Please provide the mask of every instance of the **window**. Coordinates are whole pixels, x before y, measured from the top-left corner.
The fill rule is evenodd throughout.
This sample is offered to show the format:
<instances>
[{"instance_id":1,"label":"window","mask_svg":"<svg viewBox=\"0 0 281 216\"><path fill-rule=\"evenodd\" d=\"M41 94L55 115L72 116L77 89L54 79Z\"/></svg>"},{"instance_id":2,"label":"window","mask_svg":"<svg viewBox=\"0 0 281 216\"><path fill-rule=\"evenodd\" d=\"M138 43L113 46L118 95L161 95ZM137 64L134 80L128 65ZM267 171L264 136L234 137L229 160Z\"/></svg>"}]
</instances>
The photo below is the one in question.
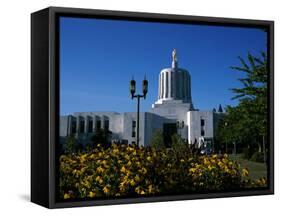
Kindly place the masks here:
<instances>
[{"instance_id":1,"label":"window","mask_svg":"<svg viewBox=\"0 0 281 216\"><path fill-rule=\"evenodd\" d=\"M93 120L89 120L88 125L88 133L92 133L93 131Z\"/></svg>"},{"instance_id":2,"label":"window","mask_svg":"<svg viewBox=\"0 0 281 216\"><path fill-rule=\"evenodd\" d=\"M109 120L105 120L104 123L104 130L107 130L108 132L109 128Z\"/></svg>"},{"instance_id":3,"label":"window","mask_svg":"<svg viewBox=\"0 0 281 216\"><path fill-rule=\"evenodd\" d=\"M101 129L101 120L96 120L96 123L95 128L97 129Z\"/></svg>"},{"instance_id":4,"label":"window","mask_svg":"<svg viewBox=\"0 0 281 216\"><path fill-rule=\"evenodd\" d=\"M205 131L203 130L201 130L201 136L204 136L205 135Z\"/></svg>"},{"instance_id":5,"label":"window","mask_svg":"<svg viewBox=\"0 0 281 216\"><path fill-rule=\"evenodd\" d=\"M203 119L201 119L201 126L204 126L205 124L205 120Z\"/></svg>"},{"instance_id":6,"label":"window","mask_svg":"<svg viewBox=\"0 0 281 216\"><path fill-rule=\"evenodd\" d=\"M134 131L132 131L132 137L136 137L136 132Z\"/></svg>"},{"instance_id":7,"label":"window","mask_svg":"<svg viewBox=\"0 0 281 216\"><path fill-rule=\"evenodd\" d=\"M85 130L85 121L81 120L79 123L79 131L80 133L84 133L85 132L84 128Z\"/></svg>"},{"instance_id":8,"label":"window","mask_svg":"<svg viewBox=\"0 0 281 216\"><path fill-rule=\"evenodd\" d=\"M136 121L132 121L132 128L135 128L136 126Z\"/></svg>"},{"instance_id":9,"label":"window","mask_svg":"<svg viewBox=\"0 0 281 216\"><path fill-rule=\"evenodd\" d=\"M76 121L72 121L71 124L71 134L75 134L76 132L76 123L77 125Z\"/></svg>"},{"instance_id":10,"label":"window","mask_svg":"<svg viewBox=\"0 0 281 216\"><path fill-rule=\"evenodd\" d=\"M136 122L134 119L132 122L132 137L136 137Z\"/></svg>"}]
</instances>

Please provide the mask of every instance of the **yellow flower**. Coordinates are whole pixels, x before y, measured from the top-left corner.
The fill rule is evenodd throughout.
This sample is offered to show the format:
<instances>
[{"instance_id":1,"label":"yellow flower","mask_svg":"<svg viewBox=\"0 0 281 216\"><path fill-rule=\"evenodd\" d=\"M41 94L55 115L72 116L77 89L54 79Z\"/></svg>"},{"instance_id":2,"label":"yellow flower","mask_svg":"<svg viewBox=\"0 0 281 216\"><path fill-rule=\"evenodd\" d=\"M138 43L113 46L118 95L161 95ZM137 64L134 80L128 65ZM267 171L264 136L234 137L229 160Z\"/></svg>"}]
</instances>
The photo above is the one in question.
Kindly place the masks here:
<instances>
[{"instance_id":1,"label":"yellow flower","mask_svg":"<svg viewBox=\"0 0 281 216\"><path fill-rule=\"evenodd\" d=\"M130 161L128 161L127 165L129 168L132 164L132 162Z\"/></svg>"},{"instance_id":2,"label":"yellow flower","mask_svg":"<svg viewBox=\"0 0 281 216\"><path fill-rule=\"evenodd\" d=\"M213 159L217 158L217 154L215 154L211 156L213 157L211 158L215 158Z\"/></svg>"},{"instance_id":3,"label":"yellow flower","mask_svg":"<svg viewBox=\"0 0 281 216\"><path fill-rule=\"evenodd\" d=\"M122 165L121 172L126 173L126 169L124 165L123 167Z\"/></svg>"},{"instance_id":4,"label":"yellow flower","mask_svg":"<svg viewBox=\"0 0 281 216\"><path fill-rule=\"evenodd\" d=\"M135 179L136 182L139 182L140 180L140 178L138 174L137 174L134 179Z\"/></svg>"},{"instance_id":5,"label":"yellow flower","mask_svg":"<svg viewBox=\"0 0 281 216\"><path fill-rule=\"evenodd\" d=\"M191 168L190 167L189 172L194 173L196 170L196 168Z\"/></svg>"},{"instance_id":6,"label":"yellow flower","mask_svg":"<svg viewBox=\"0 0 281 216\"><path fill-rule=\"evenodd\" d=\"M103 192L106 194L109 194L110 192L109 186L108 185L103 188Z\"/></svg>"},{"instance_id":7,"label":"yellow flower","mask_svg":"<svg viewBox=\"0 0 281 216\"><path fill-rule=\"evenodd\" d=\"M124 192L126 188L126 184L125 186L126 182L127 181L124 181L120 183L119 188L121 192Z\"/></svg>"},{"instance_id":8,"label":"yellow flower","mask_svg":"<svg viewBox=\"0 0 281 216\"><path fill-rule=\"evenodd\" d=\"M95 182L99 182L97 183L101 184L103 183L103 179L99 176L97 176L95 180L97 181Z\"/></svg>"},{"instance_id":9,"label":"yellow flower","mask_svg":"<svg viewBox=\"0 0 281 216\"><path fill-rule=\"evenodd\" d=\"M149 155L147 158L147 161L151 161L152 159Z\"/></svg>"},{"instance_id":10,"label":"yellow flower","mask_svg":"<svg viewBox=\"0 0 281 216\"><path fill-rule=\"evenodd\" d=\"M105 166L107 165L107 161L105 160L104 159L101 163Z\"/></svg>"},{"instance_id":11,"label":"yellow flower","mask_svg":"<svg viewBox=\"0 0 281 216\"><path fill-rule=\"evenodd\" d=\"M247 177L249 174L249 172L247 168L243 168L245 169L242 169L242 176Z\"/></svg>"},{"instance_id":12,"label":"yellow flower","mask_svg":"<svg viewBox=\"0 0 281 216\"><path fill-rule=\"evenodd\" d=\"M150 185L149 184L148 189L149 194L152 194L154 190L152 189L154 189L153 186L154 185Z\"/></svg>"},{"instance_id":13,"label":"yellow flower","mask_svg":"<svg viewBox=\"0 0 281 216\"><path fill-rule=\"evenodd\" d=\"M91 188L91 183L90 182L86 180L83 184L86 188Z\"/></svg>"},{"instance_id":14,"label":"yellow flower","mask_svg":"<svg viewBox=\"0 0 281 216\"><path fill-rule=\"evenodd\" d=\"M139 194L141 193L141 187L139 186L135 188L135 192Z\"/></svg>"},{"instance_id":15,"label":"yellow flower","mask_svg":"<svg viewBox=\"0 0 281 216\"><path fill-rule=\"evenodd\" d=\"M64 199L68 199L71 198L69 194L67 193L64 194Z\"/></svg>"},{"instance_id":16,"label":"yellow flower","mask_svg":"<svg viewBox=\"0 0 281 216\"><path fill-rule=\"evenodd\" d=\"M138 161L137 160L136 165L139 167L141 167L141 163Z\"/></svg>"},{"instance_id":17,"label":"yellow flower","mask_svg":"<svg viewBox=\"0 0 281 216\"><path fill-rule=\"evenodd\" d=\"M129 146L125 149L129 152L130 152L134 150L135 149Z\"/></svg>"},{"instance_id":18,"label":"yellow flower","mask_svg":"<svg viewBox=\"0 0 281 216\"><path fill-rule=\"evenodd\" d=\"M118 154L119 153L119 149L118 148L114 148L113 151L114 154Z\"/></svg>"},{"instance_id":19,"label":"yellow flower","mask_svg":"<svg viewBox=\"0 0 281 216\"><path fill-rule=\"evenodd\" d=\"M133 178L131 181L130 179L130 184L131 186L135 186L136 183Z\"/></svg>"},{"instance_id":20,"label":"yellow flower","mask_svg":"<svg viewBox=\"0 0 281 216\"><path fill-rule=\"evenodd\" d=\"M204 158L204 164L207 165L211 162L206 158Z\"/></svg>"},{"instance_id":21,"label":"yellow flower","mask_svg":"<svg viewBox=\"0 0 281 216\"><path fill-rule=\"evenodd\" d=\"M100 166L95 170L99 173L103 173L104 172L104 168L103 168Z\"/></svg>"},{"instance_id":22,"label":"yellow flower","mask_svg":"<svg viewBox=\"0 0 281 216\"><path fill-rule=\"evenodd\" d=\"M147 169L144 167L142 167L139 171L140 173L145 175L147 173Z\"/></svg>"},{"instance_id":23,"label":"yellow flower","mask_svg":"<svg viewBox=\"0 0 281 216\"><path fill-rule=\"evenodd\" d=\"M265 186L267 182L266 183L266 179L267 178L263 177L261 179L261 183L264 187Z\"/></svg>"},{"instance_id":24,"label":"yellow flower","mask_svg":"<svg viewBox=\"0 0 281 216\"><path fill-rule=\"evenodd\" d=\"M183 159L181 159L180 162L183 163L186 161Z\"/></svg>"},{"instance_id":25,"label":"yellow flower","mask_svg":"<svg viewBox=\"0 0 281 216\"><path fill-rule=\"evenodd\" d=\"M127 154L126 153L125 158L126 160L130 160L130 156Z\"/></svg>"},{"instance_id":26,"label":"yellow flower","mask_svg":"<svg viewBox=\"0 0 281 216\"><path fill-rule=\"evenodd\" d=\"M95 193L91 191L88 195L88 197L91 197L92 198L96 196L96 193Z\"/></svg>"}]
</instances>

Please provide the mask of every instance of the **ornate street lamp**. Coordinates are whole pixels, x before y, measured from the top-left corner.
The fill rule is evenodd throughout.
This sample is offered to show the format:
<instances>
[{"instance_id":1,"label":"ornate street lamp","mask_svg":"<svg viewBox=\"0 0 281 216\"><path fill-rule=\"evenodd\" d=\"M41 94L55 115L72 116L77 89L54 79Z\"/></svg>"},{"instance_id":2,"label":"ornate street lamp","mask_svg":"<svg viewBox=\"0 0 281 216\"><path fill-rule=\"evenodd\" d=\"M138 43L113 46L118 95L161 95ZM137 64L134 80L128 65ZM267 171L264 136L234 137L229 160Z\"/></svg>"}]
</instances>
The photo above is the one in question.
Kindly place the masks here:
<instances>
[{"instance_id":1,"label":"ornate street lamp","mask_svg":"<svg viewBox=\"0 0 281 216\"><path fill-rule=\"evenodd\" d=\"M142 82L142 88L143 94L141 95L139 94L135 95L136 89L136 83L134 79L133 78L130 82L130 89L131 97L132 99L137 98L137 141L137 146L139 146L139 121L140 105L140 98L142 98L146 99L146 97L148 90L148 82L145 77L143 81Z\"/></svg>"}]
</instances>

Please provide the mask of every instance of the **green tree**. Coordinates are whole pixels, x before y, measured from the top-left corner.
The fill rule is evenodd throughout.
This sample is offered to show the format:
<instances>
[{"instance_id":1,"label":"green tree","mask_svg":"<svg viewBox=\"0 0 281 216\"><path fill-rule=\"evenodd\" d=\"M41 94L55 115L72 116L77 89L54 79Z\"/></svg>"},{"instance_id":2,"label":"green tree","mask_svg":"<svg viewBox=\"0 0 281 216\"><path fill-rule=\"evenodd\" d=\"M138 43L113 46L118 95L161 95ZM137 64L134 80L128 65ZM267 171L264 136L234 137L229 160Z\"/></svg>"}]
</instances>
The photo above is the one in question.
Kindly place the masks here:
<instances>
[{"instance_id":1,"label":"green tree","mask_svg":"<svg viewBox=\"0 0 281 216\"><path fill-rule=\"evenodd\" d=\"M265 153L266 147L265 139L267 134L267 83L268 79L267 60L265 53L261 53L261 57L255 57L249 53L247 57L247 63L243 58L239 57L241 66L230 68L243 73L243 77L239 79L239 80L243 87L237 88L232 88L231 90L235 95L232 99L240 101L238 105L233 107L229 106L226 107L226 114L222 121L219 122L218 133L217 132L218 139L222 142L238 142L242 143L243 147L257 149Z\"/></svg>"},{"instance_id":2,"label":"green tree","mask_svg":"<svg viewBox=\"0 0 281 216\"><path fill-rule=\"evenodd\" d=\"M187 145L181 137L181 136L177 134L173 134L172 137L172 147L175 152L180 153L185 151L187 147Z\"/></svg>"},{"instance_id":3,"label":"green tree","mask_svg":"<svg viewBox=\"0 0 281 216\"><path fill-rule=\"evenodd\" d=\"M65 147L64 149L65 153L69 153L67 154L73 153L75 152L78 144L76 139L74 135L70 135L66 137L65 143Z\"/></svg>"},{"instance_id":4,"label":"green tree","mask_svg":"<svg viewBox=\"0 0 281 216\"><path fill-rule=\"evenodd\" d=\"M162 130L158 129L153 133L151 144L151 145L153 148L160 149L165 148L165 146L163 136Z\"/></svg>"},{"instance_id":5,"label":"green tree","mask_svg":"<svg viewBox=\"0 0 281 216\"><path fill-rule=\"evenodd\" d=\"M109 130L100 128L96 128L94 132L94 135L92 137L93 146L97 146L99 144L104 147L106 148L110 145L110 141L112 136L112 132Z\"/></svg>"}]
</instances>

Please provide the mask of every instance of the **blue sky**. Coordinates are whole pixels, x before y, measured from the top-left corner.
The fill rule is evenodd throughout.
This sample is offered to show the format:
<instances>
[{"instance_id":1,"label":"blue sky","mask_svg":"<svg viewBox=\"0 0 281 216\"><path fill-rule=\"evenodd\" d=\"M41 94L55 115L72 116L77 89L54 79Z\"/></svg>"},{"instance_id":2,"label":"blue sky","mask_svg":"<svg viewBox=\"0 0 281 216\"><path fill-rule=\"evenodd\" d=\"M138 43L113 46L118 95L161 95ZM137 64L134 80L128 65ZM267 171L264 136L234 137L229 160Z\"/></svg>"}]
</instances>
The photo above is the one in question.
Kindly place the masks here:
<instances>
[{"instance_id":1,"label":"blue sky","mask_svg":"<svg viewBox=\"0 0 281 216\"><path fill-rule=\"evenodd\" d=\"M258 56L261 51L266 51L266 33L259 29L249 28L227 27L200 25L157 23L80 18L61 17L60 22L60 115L69 114L74 112L91 111L112 111L123 112L136 110L136 101L130 100L129 85L130 80L133 75L137 83L137 92L141 93L141 82L146 74L149 84L149 91L146 100L141 100L141 111L147 111L157 99L158 79L159 72L163 68L171 66L171 54L173 47L177 49L179 67L187 69L191 76L192 97L195 108L202 110L210 110L222 103L223 107L227 105L236 105L236 101L230 100L233 95L229 88L239 87L240 83L236 80L242 76L241 72L231 70L229 66L239 66L238 56L246 57L248 52Z\"/></svg>"}]
</instances>

